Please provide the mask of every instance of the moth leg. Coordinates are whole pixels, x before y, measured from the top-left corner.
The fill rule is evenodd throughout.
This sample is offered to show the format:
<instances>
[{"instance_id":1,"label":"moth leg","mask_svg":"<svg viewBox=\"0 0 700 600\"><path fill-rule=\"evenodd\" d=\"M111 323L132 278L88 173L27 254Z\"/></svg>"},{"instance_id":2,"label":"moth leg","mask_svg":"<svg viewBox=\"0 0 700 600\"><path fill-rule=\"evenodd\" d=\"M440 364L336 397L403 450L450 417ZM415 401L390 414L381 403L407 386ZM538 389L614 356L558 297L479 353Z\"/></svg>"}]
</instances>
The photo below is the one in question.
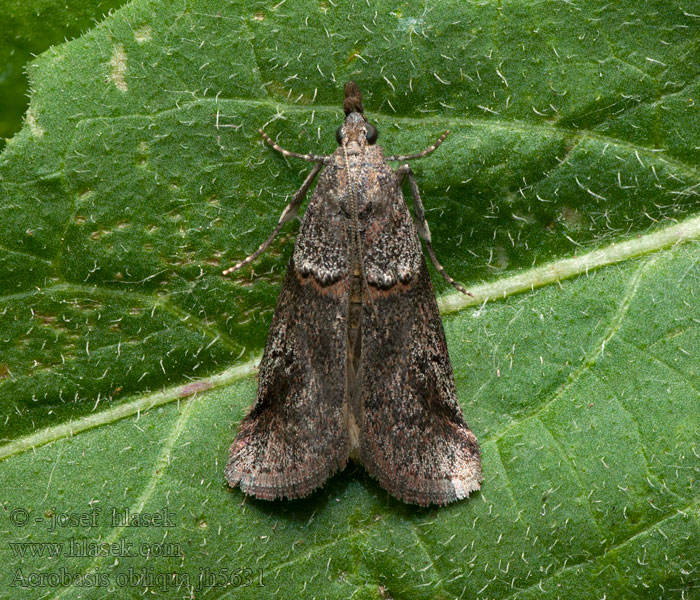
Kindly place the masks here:
<instances>
[{"instance_id":1,"label":"moth leg","mask_svg":"<svg viewBox=\"0 0 700 600\"><path fill-rule=\"evenodd\" d=\"M326 163L330 160L330 157L325 155L303 154L298 153L286 150L273 141L261 128L259 132L266 142L276 150L286 157L292 157L311 162Z\"/></svg>"},{"instance_id":2,"label":"moth leg","mask_svg":"<svg viewBox=\"0 0 700 600\"><path fill-rule=\"evenodd\" d=\"M410 185L414 206L414 210L416 217L416 225L419 235L424 241L429 255L434 266L448 282L459 291L467 295L473 295L460 284L447 274L445 270L437 259L431 241L431 235L425 215L424 209L415 177L409 165L404 163L397 171L400 187L407 176Z\"/></svg>"},{"instance_id":3,"label":"moth leg","mask_svg":"<svg viewBox=\"0 0 700 600\"><path fill-rule=\"evenodd\" d=\"M433 145L419 153L406 155L393 155L385 158L386 161L403 161L421 158L429 154L435 150L445 139L450 132L448 129L440 137Z\"/></svg>"},{"instance_id":4,"label":"moth leg","mask_svg":"<svg viewBox=\"0 0 700 600\"><path fill-rule=\"evenodd\" d=\"M260 246L254 253L235 265L223 271L222 275L226 276L238 270L253 261L265 251L269 247L276 237L284 224L296 217L298 210L315 178L324 164L318 162L307 176L302 185L285 208L280 217L278 224L268 238Z\"/></svg>"}]
</instances>

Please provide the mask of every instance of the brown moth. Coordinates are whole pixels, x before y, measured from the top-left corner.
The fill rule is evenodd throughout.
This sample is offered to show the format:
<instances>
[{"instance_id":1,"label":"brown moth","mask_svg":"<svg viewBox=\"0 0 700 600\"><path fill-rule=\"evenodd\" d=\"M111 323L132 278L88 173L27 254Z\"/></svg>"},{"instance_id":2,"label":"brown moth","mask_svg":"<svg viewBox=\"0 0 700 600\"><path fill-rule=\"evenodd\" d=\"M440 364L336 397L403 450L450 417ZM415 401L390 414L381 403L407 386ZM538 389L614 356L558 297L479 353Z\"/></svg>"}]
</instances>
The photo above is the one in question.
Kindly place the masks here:
<instances>
[{"instance_id":1,"label":"brown moth","mask_svg":"<svg viewBox=\"0 0 700 600\"><path fill-rule=\"evenodd\" d=\"M304 498L354 458L392 495L406 503L443 505L468 496L482 482L479 442L465 422L458 402L441 319L421 247L420 236L436 269L461 292L469 293L445 273L436 258L415 177L407 163L394 170L386 163L420 158L434 151L450 132L445 132L434 145L417 154L385 157L377 143L378 131L364 116L361 93L354 81L345 85L344 124L336 132L338 147L332 155L304 155L284 150L260 130L265 141L282 154L316 163L282 214L276 228L255 253L222 274L226 275L248 264L265 251L285 223L293 218L317 175L319 179L303 218L282 287L259 371L259 385L255 404L241 423L225 470L228 484L260 499ZM407 178L413 196L415 225L400 189Z\"/></svg>"}]
</instances>

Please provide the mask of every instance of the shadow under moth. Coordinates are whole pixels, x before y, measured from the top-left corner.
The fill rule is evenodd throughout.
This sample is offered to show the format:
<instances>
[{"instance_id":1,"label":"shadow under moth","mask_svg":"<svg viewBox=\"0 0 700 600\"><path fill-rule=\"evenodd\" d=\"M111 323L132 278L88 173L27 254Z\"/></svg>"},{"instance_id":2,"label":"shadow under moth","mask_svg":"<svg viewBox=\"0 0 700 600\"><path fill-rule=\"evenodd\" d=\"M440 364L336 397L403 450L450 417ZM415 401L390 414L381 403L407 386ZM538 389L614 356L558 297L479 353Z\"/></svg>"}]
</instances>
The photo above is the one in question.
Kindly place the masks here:
<instances>
[{"instance_id":1,"label":"shadow under moth","mask_svg":"<svg viewBox=\"0 0 700 600\"><path fill-rule=\"evenodd\" d=\"M447 275L435 256L416 180L408 164L392 169L386 162L421 158L435 150L450 132L445 132L434 145L417 154L384 157L376 128L364 117L362 96L355 82L345 84L344 122L336 132L338 147L332 155L304 155L282 149L261 130L264 140L283 155L316 163L285 209L270 237L251 255L222 274L227 275L250 263L268 248L284 224L294 218L317 174L319 179L302 220L278 300L259 371L259 384L255 404L240 424L225 471L228 484L260 499L297 498L307 496L354 458L392 495L406 503L443 505L468 496L482 482L479 442L465 423L458 400L441 319L420 242L420 236L436 269L461 292L469 292ZM413 198L415 224L400 188L407 178Z\"/></svg>"}]
</instances>

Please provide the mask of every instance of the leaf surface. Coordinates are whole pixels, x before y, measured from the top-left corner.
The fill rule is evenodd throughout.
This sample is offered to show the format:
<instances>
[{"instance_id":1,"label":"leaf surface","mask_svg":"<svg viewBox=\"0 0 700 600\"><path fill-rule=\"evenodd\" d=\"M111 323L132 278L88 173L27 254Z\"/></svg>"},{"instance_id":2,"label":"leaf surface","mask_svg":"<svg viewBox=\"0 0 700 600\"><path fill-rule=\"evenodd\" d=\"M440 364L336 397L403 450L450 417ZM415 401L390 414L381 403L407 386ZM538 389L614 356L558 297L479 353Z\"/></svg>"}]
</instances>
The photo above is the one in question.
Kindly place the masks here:
<instances>
[{"instance_id":1,"label":"leaf surface","mask_svg":"<svg viewBox=\"0 0 700 600\"><path fill-rule=\"evenodd\" d=\"M0 97L2 97L2 109L0 113L0 150L5 146L5 140L20 129L23 115L27 109L28 84L25 71L26 64L35 56L51 46L80 35L112 9L124 4L124 0L111 0L75 1L68 4L59 0L43 0L39 3L19 0L1 0L0 9L3 17L0 21Z\"/></svg>"},{"instance_id":2,"label":"leaf surface","mask_svg":"<svg viewBox=\"0 0 700 600\"><path fill-rule=\"evenodd\" d=\"M691 598L697 590L700 350L698 163L700 156L698 14L675 3L471 3L342 5L320 2L257 4L136 0L76 40L51 49L30 64L33 92L25 125L0 156L0 392L4 513L3 584L12 598L42 593L66 598L140 595L147 591L164 597L491 598ZM474 291L474 300L457 297L435 276L464 415L482 443L485 479L481 493L444 509L417 509L394 501L359 468L350 468L305 501L267 503L250 500L226 487L222 471L235 427L256 395L252 367L262 349L297 224L289 224L264 258L227 281L219 272L253 251L265 238L309 169L259 144L259 126L289 150L330 154L341 117L342 83L352 78L364 89L366 115L377 125L387 155L422 150L447 128L453 132L436 153L414 164L438 256L451 274ZM122 527L111 520L126 512L160 514L166 525ZM67 554L77 539L115 545L101 553ZM62 555L48 559L18 542L51 542ZM68 514L87 514L88 524L71 524Z\"/></svg>"}]
</instances>

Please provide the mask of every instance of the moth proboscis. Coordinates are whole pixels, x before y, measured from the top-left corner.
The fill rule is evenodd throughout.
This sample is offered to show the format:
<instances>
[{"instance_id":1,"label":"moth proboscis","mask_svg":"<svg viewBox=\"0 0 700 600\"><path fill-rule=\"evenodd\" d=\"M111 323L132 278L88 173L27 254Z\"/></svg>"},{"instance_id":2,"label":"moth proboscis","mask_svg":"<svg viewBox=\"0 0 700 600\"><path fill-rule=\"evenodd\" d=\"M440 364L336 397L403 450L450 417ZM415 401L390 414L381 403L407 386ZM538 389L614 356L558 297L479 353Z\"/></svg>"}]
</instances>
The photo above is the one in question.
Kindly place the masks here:
<instances>
[{"instance_id":1,"label":"moth proboscis","mask_svg":"<svg viewBox=\"0 0 700 600\"><path fill-rule=\"evenodd\" d=\"M338 148L330 155L301 154L284 150L260 130L265 141L282 154L316 164L284 210L275 229L257 251L222 274L226 275L247 265L267 249L284 224L294 217L318 174L318 181L302 220L281 290L259 371L259 385L255 404L240 424L225 471L229 484L254 497L269 499L306 497L354 458L392 495L406 503L443 505L468 496L482 481L479 442L465 422L458 400L441 319L421 246L421 237L436 269L461 292L469 293L444 272L435 255L415 176L405 161L423 157L434 151L450 132L446 131L434 145L419 153L384 157L376 129L365 117L360 90L353 81L345 85L344 122L337 131ZM415 224L400 189L407 178L413 198ZM387 165L389 160L405 163L396 170Z\"/></svg>"}]
</instances>

